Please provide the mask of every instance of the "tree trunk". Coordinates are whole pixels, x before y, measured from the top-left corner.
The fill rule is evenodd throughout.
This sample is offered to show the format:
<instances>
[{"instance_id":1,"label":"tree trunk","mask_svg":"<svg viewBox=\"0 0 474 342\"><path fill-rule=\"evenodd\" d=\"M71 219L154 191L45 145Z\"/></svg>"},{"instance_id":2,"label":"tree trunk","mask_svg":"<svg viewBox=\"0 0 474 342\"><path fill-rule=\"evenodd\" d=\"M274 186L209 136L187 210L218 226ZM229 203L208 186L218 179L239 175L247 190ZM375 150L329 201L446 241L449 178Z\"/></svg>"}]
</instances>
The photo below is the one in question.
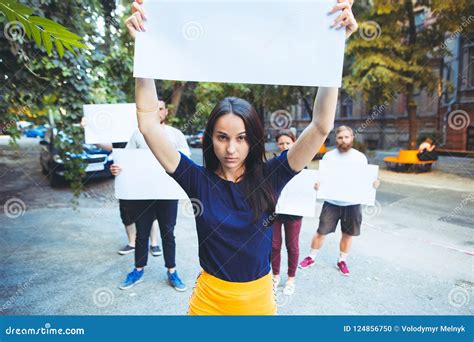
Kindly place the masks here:
<instances>
[{"instance_id":1,"label":"tree trunk","mask_svg":"<svg viewBox=\"0 0 474 342\"><path fill-rule=\"evenodd\" d=\"M406 89L406 110L408 115L409 127L409 149L416 149L417 131L417 119L416 115L417 107L413 97L414 91L414 84L407 84ZM408 52L408 60L411 60L412 50L413 49L417 39L417 33L415 23L415 19L412 1L405 1L405 8L407 15L409 25L408 28Z\"/></svg>"},{"instance_id":2,"label":"tree trunk","mask_svg":"<svg viewBox=\"0 0 474 342\"><path fill-rule=\"evenodd\" d=\"M176 114L177 112L180 104L181 98L185 88L186 84L186 82L176 81L173 84L173 92L171 98L170 106L169 111L169 116L177 115Z\"/></svg>"},{"instance_id":3,"label":"tree trunk","mask_svg":"<svg viewBox=\"0 0 474 342\"><path fill-rule=\"evenodd\" d=\"M407 85L406 104L406 110L408 115L409 129L409 137L408 144L409 149L417 149L417 131L418 133L417 124L417 106L413 98L413 85Z\"/></svg>"}]
</instances>

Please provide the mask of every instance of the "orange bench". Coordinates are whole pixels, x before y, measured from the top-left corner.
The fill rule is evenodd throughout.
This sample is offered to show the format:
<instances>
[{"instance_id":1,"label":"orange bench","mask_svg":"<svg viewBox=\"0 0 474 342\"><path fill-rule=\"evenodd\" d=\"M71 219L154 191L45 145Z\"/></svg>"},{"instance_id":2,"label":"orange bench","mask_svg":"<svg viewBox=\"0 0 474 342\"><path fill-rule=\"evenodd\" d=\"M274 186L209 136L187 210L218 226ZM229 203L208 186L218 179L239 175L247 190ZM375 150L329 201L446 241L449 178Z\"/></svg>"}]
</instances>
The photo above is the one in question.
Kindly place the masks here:
<instances>
[{"instance_id":1,"label":"orange bench","mask_svg":"<svg viewBox=\"0 0 474 342\"><path fill-rule=\"evenodd\" d=\"M384 161L386 164L388 169L393 170L399 172L408 172L412 171L419 172L426 172L430 170L432 165L435 161L420 161L417 155L419 150L400 150L398 156L393 156L385 157Z\"/></svg>"},{"instance_id":2,"label":"orange bench","mask_svg":"<svg viewBox=\"0 0 474 342\"><path fill-rule=\"evenodd\" d=\"M316 160L318 160L322 159L322 158L327 151L328 153L328 150L325 145L324 143L320 148L319 150L313 159Z\"/></svg>"}]
</instances>

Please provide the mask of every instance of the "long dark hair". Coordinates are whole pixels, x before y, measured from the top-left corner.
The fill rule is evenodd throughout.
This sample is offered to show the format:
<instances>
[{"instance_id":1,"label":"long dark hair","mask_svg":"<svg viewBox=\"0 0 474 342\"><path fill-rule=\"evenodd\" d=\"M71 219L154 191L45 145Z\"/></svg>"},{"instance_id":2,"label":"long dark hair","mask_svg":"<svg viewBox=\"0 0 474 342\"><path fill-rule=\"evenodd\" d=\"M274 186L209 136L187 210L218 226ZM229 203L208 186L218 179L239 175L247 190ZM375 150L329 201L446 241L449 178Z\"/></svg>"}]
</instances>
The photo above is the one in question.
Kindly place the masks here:
<instances>
[{"instance_id":1,"label":"long dark hair","mask_svg":"<svg viewBox=\"0 0 474 342\"><path fill-rule=\"evenodd\" d=\"M246 138L249 145L249 152L245 160L245 171L242 177L242 191L249 205L254 211L254 218L256 222L262 213L267 212L273 213L276 205L276 199L270 183L265 179L263 171L264 163L266 160L264 142L264 130L258 114L251 104L245 100L235 97L226 97L215 106L211 113L206 126L203 142L203 146L204 166L210 171L215 172L218 168L220 163L215 153L212 138L216 122L222 116L231 113L241 118L244 122L246 133Z\"/></svg>"}]
</instances>

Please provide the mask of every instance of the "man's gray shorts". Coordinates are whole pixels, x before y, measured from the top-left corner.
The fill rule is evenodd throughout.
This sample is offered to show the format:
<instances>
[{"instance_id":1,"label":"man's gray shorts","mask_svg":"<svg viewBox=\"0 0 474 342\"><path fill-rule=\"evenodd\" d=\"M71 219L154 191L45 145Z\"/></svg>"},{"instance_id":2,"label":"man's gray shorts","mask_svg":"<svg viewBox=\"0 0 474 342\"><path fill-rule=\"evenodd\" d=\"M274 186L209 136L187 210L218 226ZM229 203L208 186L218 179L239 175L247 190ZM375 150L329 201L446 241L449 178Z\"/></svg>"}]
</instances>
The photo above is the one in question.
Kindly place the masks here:
<instances>
[{"instance_id":1,"label":"man's gray shorts","mask_svg":"<svg viewBox=\"0 0 474 342\"><path fill-rule=\"evenodd\" d=\"M353 236L359 236L361 227L362 218L361 205L339 206L326 202L324 202L320 217L319 227L317 231L320 235L326 235L335 232L338 222L341 221L341 229L343 233Z\"/></svg>"}]
</instances>

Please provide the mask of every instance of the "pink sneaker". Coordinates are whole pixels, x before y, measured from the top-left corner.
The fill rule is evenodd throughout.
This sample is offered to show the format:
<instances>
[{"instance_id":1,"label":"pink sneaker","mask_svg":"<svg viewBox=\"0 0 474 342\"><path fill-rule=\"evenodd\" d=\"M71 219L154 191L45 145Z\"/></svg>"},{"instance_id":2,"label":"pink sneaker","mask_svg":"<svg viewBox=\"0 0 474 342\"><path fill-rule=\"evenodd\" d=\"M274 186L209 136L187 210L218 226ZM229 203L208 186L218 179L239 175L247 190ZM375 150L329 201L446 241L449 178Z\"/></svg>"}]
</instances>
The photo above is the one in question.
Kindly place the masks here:
<instances>
[{"instance_id":1,"label":"pink sneaker","mask_svg":"<svg viewBox=\"0 0 474 342\"><path fill-rule=\"evenodd\" d=\"M299 268L301 269L305 269L310 267L314 265L315 261L309 256L305 258L299 263Z\"/></svg>"},{"instance_id":2,"label":"pink sneaker","mask_svg":"<svg viewBox=\"0 0 474 342\"><path fill-rule=\"evenodd\" d=\"M349 270L345 262L343 261L341 261L337 263L337 267L344 276L349 276L350 274Z\"/></svg>"}]
</instances>

